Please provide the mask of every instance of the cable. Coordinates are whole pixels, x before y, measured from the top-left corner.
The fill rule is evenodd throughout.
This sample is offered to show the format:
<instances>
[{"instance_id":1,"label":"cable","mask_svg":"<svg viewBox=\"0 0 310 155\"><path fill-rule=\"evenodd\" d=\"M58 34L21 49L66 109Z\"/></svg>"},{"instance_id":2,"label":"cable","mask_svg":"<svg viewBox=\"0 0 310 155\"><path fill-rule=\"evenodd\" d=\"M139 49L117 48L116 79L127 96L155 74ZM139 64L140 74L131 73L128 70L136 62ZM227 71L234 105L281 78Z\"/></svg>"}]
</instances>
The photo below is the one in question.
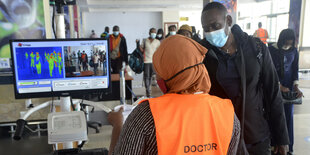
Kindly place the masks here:
<instances>
[{"instance_id":1,"label":"cable","mask_svg":"<svg viewBox=\"0 0 310 155\"><path fill-rule=\"evenodd\" d=\"M81 149L85 143L87 141L82 141L82 143L78 145L78 148Z\"/></svg>"},{"instance_id":2,"label":"cable","mask_svg":"<svg viewBox=\"0 0 310 155\"><path fill-rule=\"evenodd\" d=\"M54 99L54 96L52 94L52 103L50 111L53 112L54 108L54 101L53 103Z\"/></svg>"},{"instance_id":3,"label":"cable","mask_svg":"<svg viewBox=\"0 0 310 155\"><path fill-rule=\"evenodd\" d=\"M55 10L55 5L53 5L53 10L52 23L52 27L55 39L57 39L57 35L56 34L54 20L55 22L55 14L56 8Z\"/></svg>"},{"instance_id":4,"label":"cable","mask_svg":"<svg viewBox=\"0 0 310 155\"><path fill-rule=\"evenodd\" d=\"M73 103L72 98L70 96L71 107L73 111L77 111L76 110Z\"/></svg>"}]
</instances>

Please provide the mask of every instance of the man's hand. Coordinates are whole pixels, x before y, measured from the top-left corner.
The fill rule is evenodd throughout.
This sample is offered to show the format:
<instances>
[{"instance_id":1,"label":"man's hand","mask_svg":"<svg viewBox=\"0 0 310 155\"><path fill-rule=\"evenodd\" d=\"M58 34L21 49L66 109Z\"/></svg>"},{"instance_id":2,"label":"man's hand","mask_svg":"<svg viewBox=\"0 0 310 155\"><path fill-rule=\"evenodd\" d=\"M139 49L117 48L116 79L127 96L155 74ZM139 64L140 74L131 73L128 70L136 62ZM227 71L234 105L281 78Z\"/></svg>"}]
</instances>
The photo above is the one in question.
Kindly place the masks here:
<instances>
[{"instance_id":1,"label":"man's hand","mask_svg":"<svg viewBox=\"0 0 310 155\"><path fill-rule=\"evenodd\" d=\"M297 96L295 97L299 98L304 97L303 93L301 91L298 87L298 85L295 85L295 88L294 88L297 93Z\"/></svg>"},{"instance_id":2,"label":"man's hand","mask_svg":"<svg viewBox=\"0 0 310 155\"><path fill-rule=\"evenodd\" d=\"M122 129L123 121L123 117L122 113L123 111L123 107L121 107L118 112L113 111L108 114L108 120L112 125L113 127L111 139L109 150L109 153L107 154L111 155L113 154L115 145L116 145L120 134Z\"/></svg>"},{"instance_id":3,"label":"man's hand","mask_svg":"<svg viewBox=\"0 0 310 155\"><path fill-rule=\"evenodd\" d=\"M281 92L289 92L290 91L289 88L285 87L280 84L280 88Z\"/></svg>"},{"instance_id":4,"label":"man's hand","mask_svg":"<svg viewBox=\"0 0 310 155\"><path fill-rule=\"evenodd\" d=\"M274 154L278 154L277 153L281 155L287 155L288 149L288 145L277 145L276 147L275 145Z\"/></svg>"},{"instance_id":5,"label":"man's hand","mask_svg":"<svg viewBox=\"0 0 310 155\"><path fill-rule=\"evenodd\" d=\"M112 126L115 127L121 127L123 124L123 117L122 113L123 111L123 107L121 107L118 112L113 111L108 114L108 118L109 124L110 122Z\"/></svg>"}]
</instances>

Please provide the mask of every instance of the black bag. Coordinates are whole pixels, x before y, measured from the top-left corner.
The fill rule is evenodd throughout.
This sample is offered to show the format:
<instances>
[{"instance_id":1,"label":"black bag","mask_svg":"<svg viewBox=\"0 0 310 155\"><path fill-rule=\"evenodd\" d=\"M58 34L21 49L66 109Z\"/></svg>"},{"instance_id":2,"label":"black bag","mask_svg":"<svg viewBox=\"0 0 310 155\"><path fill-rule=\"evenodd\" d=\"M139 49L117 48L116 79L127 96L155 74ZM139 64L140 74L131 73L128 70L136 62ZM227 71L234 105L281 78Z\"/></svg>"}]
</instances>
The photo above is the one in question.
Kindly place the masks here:
<instances>
[{"instance_id":1,"label":"black bag","mask_svg":"<svg viewBox=\"0 0 310 155\"><path fill-rule=\"evenodd\" d=\"M139 43L137 43L137 47L132 53L129 60L129 65L132 70L136 73L139 74L143 72L144 66L144 58L142 53L139 48Z\"/></svg>"},{"instance_id":2,"label":"black bag","mask_svg":"<svg viewBox=\"0 0 310 155\"><path fill-rule=\"evenodd\" d=\"M94 61L92 60L91 59L89 63L90 67L94 67Z\"/></svg>"},{"instance_id":3,"label":"black bag","mask_svg":"<svg viewBox=\"0 0 310 155\"><path fill-rule=\"evenodd\" d=\"M284 104L300 104L298 105L302 104L302 100L301 96L300 98L297 98L297 92L291 91L287 92L281 92L282 94L282 99Z\"/></svg>"}]
</instances>

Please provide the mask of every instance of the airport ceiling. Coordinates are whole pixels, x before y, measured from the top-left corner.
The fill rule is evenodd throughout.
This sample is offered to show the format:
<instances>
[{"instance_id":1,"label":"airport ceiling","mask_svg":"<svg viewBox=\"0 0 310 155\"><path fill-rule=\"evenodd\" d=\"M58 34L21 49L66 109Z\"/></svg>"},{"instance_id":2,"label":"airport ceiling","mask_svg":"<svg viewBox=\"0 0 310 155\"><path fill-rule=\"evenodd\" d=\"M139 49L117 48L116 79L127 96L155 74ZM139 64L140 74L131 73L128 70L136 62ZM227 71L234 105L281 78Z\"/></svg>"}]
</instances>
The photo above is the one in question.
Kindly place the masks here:
<instances>
[{"instance_id":1,"label":"airport ceiling","mask_svg":"<svg viewBox=\"0 0 310 155\"><path fill-rule=\"evenodd\" d=\"M198 10L202 9L203 4L203 0L77 0L77 3L80 7L82 12L95 12L116 11L156 11L177 10ZM238 0L238 3L246 3L264 1L266 0Z\"/></svg>"}]
</instances>

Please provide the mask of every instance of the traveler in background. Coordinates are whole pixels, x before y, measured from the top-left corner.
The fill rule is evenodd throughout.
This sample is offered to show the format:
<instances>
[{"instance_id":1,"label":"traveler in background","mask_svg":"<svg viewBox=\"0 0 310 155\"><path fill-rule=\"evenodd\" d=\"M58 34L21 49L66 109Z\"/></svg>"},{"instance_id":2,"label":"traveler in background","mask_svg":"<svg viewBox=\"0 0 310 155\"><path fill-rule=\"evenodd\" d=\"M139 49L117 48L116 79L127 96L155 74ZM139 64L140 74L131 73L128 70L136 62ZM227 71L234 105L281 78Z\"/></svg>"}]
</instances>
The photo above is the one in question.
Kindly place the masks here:
<instances>
[{"instance_id":1,"label":"traveler in background","mask_svg":"<svg viewBox=\"0 0 310 155\"><path fill-rule=\"evenodd\" d=\"M109 36L110 51L111 63L112 72L110 73L119 74L120 71L122 67L122 62L126 62L124 63L128 64L128 56L127 45L125 37L120 32L119 25L118 27L117 25L113 27L113 34Z\"/></svg>"},{"instance_id":2,"label":"traveler in background","mask_svg":"<svg viewBox=\"0 0 310 155\"><path fill-rule=\"evenodd\" d=\"M81 71L81 65L82 61L81 56L82 54L79 49L77 54L78 58L78 64L77 64L80 71Z\"/></svg>"},{"instance_id":3,"label":"traveler in background","mask_svg":"<svg viewBox=\"0 0 310 155\"><path fill-rule=\"evenodd\" d=\"M168 28L168 34L164 37L167 38L170 36L176 35L176 31L177 29L175 25L170 25Z\"/></svg>"},{"instance_id":4,"label":"traveler in background","mask_svg":"<svg viewBox=\"0 0 310 155\"><path fill-rule=\"evenodd\" d=\"M157 39L161 42L163 39L164 41L164 34L163 29L160 28L160 29L157 30L156 40Z\"/></svg>"},{"instance_id":5,"label":"traveler in background","mask_svg":"<svg viewBox=\"0 0 310 155\"><path fill-rule=\"evenodd\" d=\"M153 59L153 55L154 53L160 45L160 41L157 39L156 38L156 30L155 28L151 28L149 31L149 37L145 40L141 46L141 50L144 54L144 73L143 71L144 80L146 91L146 96L149 97L151 96L151 92L152 76L154 72L153 69L153 63L152 65Z\"/></svg>"},{"instance_id":6,"label":"traveler in background","mask_svg":"<svg viewBox=\"0 0 310 155\"><path fill-rule=\"evenodd\" d=\"M192 27L188 26L190 25L185 24L181 26L177 33L178 34L185 36L189 38L192 38Z\"/></svg>"},{"instance_id":7,"label":"traveler in background","mask_svg":"<svg viewBox=\"0 0 310 155\"><path fill-rule=\"evenodd\" d=\"M154 54L153 58L154 68L158 76L158 83L161 83L160 87L165 94L162 96L141 101L139 105L131 112L123 127L123 120L122 111L109 113L108 118L113 127L112 136L109 154L122 155L126 154L135 155L161 155L165 154L169 155L192 154L220 154L235 155L238 146L240 134L240 124L234 113L234 109L230 100L217 97L208 94L211 85L208 73L202 62L205 54L208 51L198 43L191 39L180 35L176 35L165 39Z\"/></svg>"},{"instance_id":8,"label":"traveler in background","mask_svg":"<svg viewBox=\"0 0 310 155\"><path fill-rule=\"evenodd\" d=\"M83 71L87 71L88 69L88 57L86 53L85 52L84 50L81 55L82 64L83 68Z\"/></svg>"},{"instance_id":9,"label":"traveler in background","mask_svg":"<svg viewBox=\"0 0 310 155\"><path fill-rule=\"evenodd\" d=\"M94 54L93 58L94 66L94 75L98 75L98 69L100 58L98 51Z\"/></svg>"},{"instance_id":10,"label":"traveler in background","mask_svg":"<svg viewBox=\"0 0 310 155\"><path fill-rule=\"evenodd\" d=\"M280 83L280 89L282 93L283 98L286 99L285 94L291 93L297 95L292 98L299 98L303 96L303 93L299 90L297 82L298 80L298 74L299 54L295 46L295 32L291 29L282 30L279 36L278 42L273 44L269 48L272 58L274 64L277 71ZM294 104L289 103L284 105L286 120L290 141L289 150L289 154L293 154L294 134L293 126L293 122Z\"/></svg>"},{"instance_id":11,"label":"traveler in background","mask_svg":"<svg viewBox=\"0 0 310 155\"><path fill-rule=\"evenodd\" d=\"M192 39L198 42L199 42L201 41L201 37L199 33L199 30L196 34L196 30L195 26L192 26Z\"/></svg>"},{"instance_id":12,"label":"traveler in background","mask_svg":"<svg viewBox=\"0 0 310 155\"><path fill-rule=\"evenodd\" d=\"M90 38L98 38L98 37L94 30L92 30L91 33Z\"/></svg>"},{"instance_id":13,"label":"traveler in background","mask_svg":"<svg viewBox=\"0 0 310 155\"><path fill-rule=\"evenodd\" d=\"M253 35L255 37L261 38L260 39L263 43L267 44L267 40L269 37L267 30L263 29L262 27L262 23L260 22L259 21L258 26L260 28L257 29Z\"/></svg>"},{"instance_id":14,"label":"traveler in background","mask_svg":"<svg viewBox=\"0 0 310 155\"><path fill-rule=\"evenodd\" d=\"M232 17L228 14L227 10L223 4L216 2L211 2L204 7L201 18L202 26L205 33L205 38L200 43L208 49L204 62L209 74L212 83L211 86L210 94L223 98L231 99L237 115L240 120L242 129L241 141L238 153L244 155L248 152L252 155L271 155L270 149L271 137L275 144L275 153L279 153L282 155L287 155L289 140L286 124L284 109L278 83L277 73L273 65L268 48L258 39L250 36L241 30L238 25L233 25Z\"/></svg>"},{"instance_id":15,"label":"traveler in background","mask_svg":"<svg viewBox=\"0 0 310 155\"><path fill-rule=\"evenodd\" d=\"M108 28L106 25L105 30L101 35L100 37L106 39L110 38L109 37L109 26Z\"/></svg>"}]
</instances>

